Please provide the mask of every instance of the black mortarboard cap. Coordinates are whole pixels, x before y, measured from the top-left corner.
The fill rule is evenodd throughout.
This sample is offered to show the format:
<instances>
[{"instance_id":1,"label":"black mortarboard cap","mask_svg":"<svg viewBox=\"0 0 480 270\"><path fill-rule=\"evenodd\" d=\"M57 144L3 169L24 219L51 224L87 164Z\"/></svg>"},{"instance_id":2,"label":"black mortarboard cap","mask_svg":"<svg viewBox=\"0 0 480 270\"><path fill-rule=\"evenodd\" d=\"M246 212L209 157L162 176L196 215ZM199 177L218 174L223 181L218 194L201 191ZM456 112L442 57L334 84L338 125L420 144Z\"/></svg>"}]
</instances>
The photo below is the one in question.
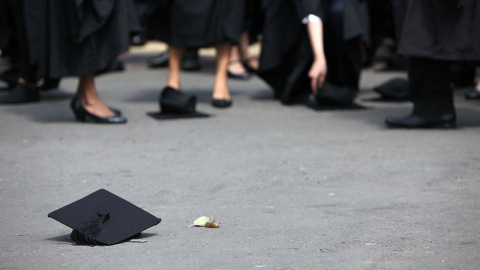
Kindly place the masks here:
<instances>
[{"instance_id":1,"label":"black mortarboard cap","mask_svg":"<svg viewBox=\"0 0 480 270\"><path fill-rule=\"evenodd\" d=\"M351 105L354 101L356 94L358 91L349 87L345 86L341 87L331 83L324 82L322 86L317 89L316 95L316 99L319 104L326 103L326 104L343 105Z\"/></svg>"},{"instance_id":2,"label":"black mortarboard cap","mask_svg":"<svg viewBox=\"0 0 480 270\"><path fill-rule=\"evenodd\" d=\"M48 214L48 216L60 222L73 229L70 237L78 244L96 245L100 244L107 245L113 245L129 239L149 228L160 223L161 219L156 217L131 203L103 189L97 191L81 199Z\"/></svg>"},{"instance_id":3,"label":"black mortarboard cap","mask_svg":"<svg viewBox=\"0 0 480 270\"><path fill-rule=\"evenodd\" d=\"M388 81L374 88L373 90L381 95L383 100L390 101L388 100L395 101L406 101L410 99L411 95L409 87L409 80L402 78L395 78Z\"/></svg>"},{"instance_id":4,"label":"black mortarboard cap","mask_svg":"<svg viewBox=\"0 0 480 270\"><path fill-rule=\"evenodd\" d=\"M152 112L147 114L152 117L159 120L186 118L208 117L210 115L196 111L196 104L197 100L195 96L187 94L182 91L174 89L170 87L166 87L160 92L159 102L160 112Z\"/></svg>"},{"instance_id":5,"label":"black mortarboard cap","mask_svg":"<svg viewBox=\"0 0 480 270\"><path fill-rule=\"evenodd\" d=\"M342 87L336 85L328 82L324 82L322 86L317 88L316 94L310 94L306 100L306 105L310 108L316 111L335 110L349 110L368 109L365 107L355 103L354 100L357 92L357 90L346 86Z\"/></svg>"}]
</instances>

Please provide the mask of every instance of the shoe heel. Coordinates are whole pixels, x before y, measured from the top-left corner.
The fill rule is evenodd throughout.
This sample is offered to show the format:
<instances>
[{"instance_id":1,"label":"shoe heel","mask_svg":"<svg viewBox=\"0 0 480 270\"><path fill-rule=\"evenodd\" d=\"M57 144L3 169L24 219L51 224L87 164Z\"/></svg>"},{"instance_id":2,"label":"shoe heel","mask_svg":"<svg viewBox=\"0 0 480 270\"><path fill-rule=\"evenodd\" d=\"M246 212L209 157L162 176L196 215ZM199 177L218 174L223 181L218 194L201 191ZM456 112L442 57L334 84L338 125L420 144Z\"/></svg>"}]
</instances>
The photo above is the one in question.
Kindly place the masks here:
<instances>
[{"instance_id":1,"label":"shoe heel","mask_svg":"<svg viewBox=\"0 0 480 270\"><path fill-rule=\"evenodd\" d=\"M86 116L84 112L81 109L78 103L79 101L75 95L70 104L71 109L75 116L76 120L81 122L85 122Z\"/></svg>"}]
</instances>

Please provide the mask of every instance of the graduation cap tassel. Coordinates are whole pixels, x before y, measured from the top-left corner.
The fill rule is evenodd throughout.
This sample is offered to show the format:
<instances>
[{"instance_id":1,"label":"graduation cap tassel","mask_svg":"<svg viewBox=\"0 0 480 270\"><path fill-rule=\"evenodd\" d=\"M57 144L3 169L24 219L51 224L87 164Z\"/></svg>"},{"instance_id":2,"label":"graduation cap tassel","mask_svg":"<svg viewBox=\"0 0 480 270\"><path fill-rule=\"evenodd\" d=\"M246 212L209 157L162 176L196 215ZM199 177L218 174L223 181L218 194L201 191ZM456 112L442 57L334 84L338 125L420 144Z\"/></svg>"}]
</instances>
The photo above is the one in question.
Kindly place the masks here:
<instances>
[{"instance_id":1,"label":"graduation cap tassel","mask_svg":"<svg viewBox=\"0 0 480 270\"><path fill-rule=\"evenodd\" d=\"M70 236L70 237L76 244L81 245L88 245L95 246L97 243L95 238L102 229L104 223L110 219L110 215L107 211L102 213L97 213L98 217L93 217L90 222L83 223L80 225L74 228Z\"/></svg>"}]
</instances>

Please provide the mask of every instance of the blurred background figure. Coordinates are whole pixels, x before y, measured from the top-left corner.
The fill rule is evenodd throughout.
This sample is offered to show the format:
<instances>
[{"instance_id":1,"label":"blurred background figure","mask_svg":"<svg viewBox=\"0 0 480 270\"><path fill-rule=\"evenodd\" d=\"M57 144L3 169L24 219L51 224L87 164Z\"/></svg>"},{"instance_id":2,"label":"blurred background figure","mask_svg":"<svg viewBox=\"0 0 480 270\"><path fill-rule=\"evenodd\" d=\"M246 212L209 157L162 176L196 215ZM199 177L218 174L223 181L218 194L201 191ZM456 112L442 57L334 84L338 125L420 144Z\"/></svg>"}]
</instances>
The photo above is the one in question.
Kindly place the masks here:
<instances>
[{"instance_id":1,"label":"blurred background figure","mask_svg":"<svg viewBox=\"0 0 480 270\"><path fill-rule=\"evenodd\" d=\"M259 75L274 89L275 97L285 104L290 104L298 102L306 102L309 94L316 93L315 101L320 104L347 106L351 105L358 91L361 68L365 59L365 49L369 42L369 34L368 11L365 1L357 0L350 1L334 0L264 0L263 5L265 17ZM318 69L320 65L317 61L319 53L317 51L324 48L327 68L325 83L316 83ZM319 21L322 29L315 29L313 34L310 24ZM302 20L307 26L302 25Z\"/></svg>"},{"instance_id":2,"label":"blurred background figure","mask_svg":"<svg viewBox=\"0 0 480 270\"><path fill-rule=\"evenodd\" d=\"M476 1L441 1L427 0L423 1L403 0L396 0L395 12L399 18L397 25L400 31L399 42L399 53L409 56L410 63L408 72L410 91L414 107L410 115L399 118L391 117L386 119L386 123L389 127L408 128L453 128L456 124L456 118L450 72L451 62L471 62L480 60L480 4Z\"/></svg>"},{"instance_id":3,"label":"blurred background figure","mask_svg":"<svg viewBox=\"0 0 480 270\"><path fill-rule=\"evenodd\" d=\"M262 32L263 16L261 5L262 2L258 0L246 0L247 9L246 7L244 26L242 33L237 44L233 45L230 52L228 70L228 77L233 79L248 80L252 74L257 72L259 67L259 62L257 56L251 56L249 50L250 45L258 41L258 35Z\"/></svg>"},{"instance_id":4,"label":"blurred background figure","mask_svg":"<svg viewBox=\"0 0 480 270\"><path fill-rule=\"evenodd\" d=\"M143 46L149 41L155 38L158 25L152 24L152 20L158 20L155 18L157 10L162 7L161 1L153 0L134 0L134 2L140 23L142 29L131 33L131 46ZM186 48L181 65L181 69L185 71L196 71L201 69L200 62L198 56L198 48L190 48ZM161 68L168 67L169 55L169 51L167 50L147 60L150 68Z\"/></svg>"},{"instance_id":5,"label":"blurred background figure","mask_svg":"<svg viewBox=\"0 0 480 270\"><path fill-rule=\"evenodd\" d=\"M7 51L10 61L10 68L0 75L0 77L7 83L9 90L8 94L0 97L0 104L15 104L20 103L35 102L40 100L37 84L37 66L31 63L29 41L27 35L27 30L25 22L24 9L24 5L23 1L1 0L2 9L0 11L1 23L5 28L2 37L3 41L2 48L2 53Z\"/></svg>"},{"instance_id":6,"label":"blurred background figure","mask_svg":"<svg viewBox=\"0 0 480 270\"><path fill-rule=\"evenodd\" d=\"M66 76L76 76L80 78L76 94L71 103L71 108L78 120L99 123L126 123L127 119L121 116L121 112L105 105L98 95L94 80L95 75L110 69L116 62L118 55L128 50L130 32L139 29L138 17L134 12L133 3L129 0L94 2L78 2L47 0L24 0L15 2L15 13L17 17L17 30L21 59L19 84L7 98L11 98L13 95L28 96L32 102L39 99L36 83L38 78L60 78Z\"/></svg>"},{"instance_id":7,"label":"blurred background figure","mask_svg":"<svg viewBox=\"0 0 480 270\"><path fill-rule=\"evenodd\" d=\"M214 46L216 50L216 66L217 68L213 90L212 99L212 106L219 108L226 108L231 106L232 102L228 86L227 75L227 71L229 55L232 44L237 43L241 34L243 25L243 17L245 13L245 1L241 0L222 1L206 0L202 1L186 0L174 0L162 4L152 19L154 23L152 28L157 38L169 45L169 72L165 89L170 89L181 90L180 72L182 59L187 47L196 48L210 46Z\"/></svg>"}]
</instances>

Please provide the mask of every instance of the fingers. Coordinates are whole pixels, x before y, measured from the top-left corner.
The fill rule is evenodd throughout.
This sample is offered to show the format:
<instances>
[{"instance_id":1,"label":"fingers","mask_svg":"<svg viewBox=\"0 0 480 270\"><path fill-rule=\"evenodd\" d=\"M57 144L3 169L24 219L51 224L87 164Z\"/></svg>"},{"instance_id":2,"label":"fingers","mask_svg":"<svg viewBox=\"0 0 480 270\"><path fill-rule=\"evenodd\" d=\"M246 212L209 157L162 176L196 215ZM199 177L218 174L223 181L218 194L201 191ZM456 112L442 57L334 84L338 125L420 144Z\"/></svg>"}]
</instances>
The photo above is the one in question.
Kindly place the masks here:
<instances>
[{"instance_id":1,"label":"fingers","mask_svg":"<svg viewBox=\"0 0 480 270\"><path fill-rule=\"evenodd\" d=\"M315 94L317 90L318 82L319 77L315 76L312 76L311 79L311 88L313 93Z\"/></svg>"},{"instance_id":2,"label":"fingers","mask_svg":"<svg viewBox=\"0 0 480 270\"><path fill-rule=\"evenodd\" d=\"M320 88L323 84L325 80L326 75L324 74L326 73L322 73L322 75L321 73L318 79L318 85Z\"/></svg>"}]
</instances>

